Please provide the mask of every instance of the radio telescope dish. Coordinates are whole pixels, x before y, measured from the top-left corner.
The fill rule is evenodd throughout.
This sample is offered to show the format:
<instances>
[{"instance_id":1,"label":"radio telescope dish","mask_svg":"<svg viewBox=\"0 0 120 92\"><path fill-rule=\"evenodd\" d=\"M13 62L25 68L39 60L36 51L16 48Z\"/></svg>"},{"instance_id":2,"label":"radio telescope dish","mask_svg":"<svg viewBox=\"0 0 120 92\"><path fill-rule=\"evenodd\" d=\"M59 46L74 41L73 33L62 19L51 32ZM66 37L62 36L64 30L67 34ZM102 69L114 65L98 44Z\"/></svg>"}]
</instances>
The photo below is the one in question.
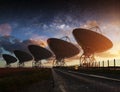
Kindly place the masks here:
<instances>
[{"instance_id":1,"label":"radio telescope dish","mask_svg":"<svg viewBox=\"0 0 120 92\"><path fill-rule=\"evenodd\" d=\"M28 48L31 53L34 57L35 63L35 66L38 66L36 64L39 64L41 65L41 62L40 60L44 59L48 59L48 58L52 57L52 53L47 49L40 46L34 45L29 45ZM38 62L39 61L40 61L40 63Z\"/></svg>"},{"instance_id":2,"label":"radio telescope dish","mask_svg":"<svg viewBox=\"0 0 120 92\"><path fill-rule=\"evenodd\" d=\"M60 39L54 38L49 38L47 41L50 48L52 50L56 57L56 64L61 63L59 64L64 65L65 64L64 60L65 58L69 58L74 56L78 54L79 53L79 49L74 45L71 43Z\"/></svg>"},{"instance_id":3,"label":"radio telescope dish","mask_svg":"<svg viewBox=\"0 0 120 92\"><path fill-rule=\"evenodd\" d=\"M89 58L89 61L92 62L95 60L94 55L94 53L98 53L106 51L111 48L112 48L113 44L111 40L110 40L106 37L99 33L89 30L90 29L76 28L78 29L74 29L73 32L74 37L79 45L81 46L84 52L82 56L80 57L84 59L81 60L82 63L87 63L86 58Z\"/></svg>"},{"instance_id":4,"label":"radio telescope dish","mask_svg":"<svg viewBox=\"0 0 120 92\"><path fill-rule=\"evenodd\" d=\"M16 58L12 56L7 54L3 54L2 56L3 58L6 62L6 66L9 67L11 63L14 63L18 60Z\"/></svg>"},{"instance_id":5,"label":"radio telescope dish","mask_svg":"<svg viewBox=\"0 0 120 92\"><path fill-rule=\"evenodd\" d=\"M18 58L19 62L19 66L24 66L24 62L27 62L33 59L33 58L29 53L19 50L15 50L14 53L17 58Z\"/></svg>"}]
</instances>

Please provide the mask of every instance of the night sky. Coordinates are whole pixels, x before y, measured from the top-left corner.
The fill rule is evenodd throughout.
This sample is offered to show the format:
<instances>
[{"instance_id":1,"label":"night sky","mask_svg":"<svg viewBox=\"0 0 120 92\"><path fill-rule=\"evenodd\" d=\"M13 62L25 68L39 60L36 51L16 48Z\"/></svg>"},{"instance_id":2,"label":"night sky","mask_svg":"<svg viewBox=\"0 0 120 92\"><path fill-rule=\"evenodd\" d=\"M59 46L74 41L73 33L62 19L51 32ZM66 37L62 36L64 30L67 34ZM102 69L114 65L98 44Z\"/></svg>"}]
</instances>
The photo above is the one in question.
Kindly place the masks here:
<instances>
[{"instance_id":1,"label":"night sky","mask_svg":"<svg viewBox=\"0 0 120 92\"><path fill-rule=\"evenodd\" d=\"M32 39L43 41L45 41L49 38L51 37L55 37L60 38L67 35L68 36L69 36L72 40L74 44L74 40L72 35L72 31L74 28L83 27L99 26L101 28L103 35L107 36L109 39L113 41L114 45L112 52L115 52L113 53L110 52L108 56L116 56L112 54L120 54L120 9L120 1L118 0L0 0L0 41L1 43L7 40L2 40L6 35L10 35L9 41L10 43L10 39L13 38L22 41ZM1 44L1 48L4 48L3 44L2 46ZM117 50L118 52L114 51Z\"/></svg>"},{"instance_id":2,"label":"night sky","mask_svg":"<svg viewBox=\"0 0 120 92\"><path fill-rule=\"evenodd\" d=\"M33 34L35 34L39 36L43 36L52 37L59 33L59 31L66 31L72 28L79 27L82 25L83 25L88 21L101 21L106 22L110 21L109 19L120 16L118 8L119 10L120 6L120 3L117 2L117 0L25 0L2 0L5 2L0 3L0 24L9 24L7 25L11 27L10 33L9 31L8 34L12 35L22 40L27 39L33 36ZM113 11L114 12L118 14L115 16L112 15Z\"/></svg>"}]
</instances>

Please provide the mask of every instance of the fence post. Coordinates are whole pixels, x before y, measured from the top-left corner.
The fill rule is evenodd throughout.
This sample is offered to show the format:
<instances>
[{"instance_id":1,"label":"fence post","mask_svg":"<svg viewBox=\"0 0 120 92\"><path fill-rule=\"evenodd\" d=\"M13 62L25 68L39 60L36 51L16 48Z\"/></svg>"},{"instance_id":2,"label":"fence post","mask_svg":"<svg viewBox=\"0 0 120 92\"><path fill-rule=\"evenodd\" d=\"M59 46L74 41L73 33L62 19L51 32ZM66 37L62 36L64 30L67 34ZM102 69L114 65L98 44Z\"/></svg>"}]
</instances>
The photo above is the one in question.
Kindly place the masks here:
<instances>
[{"instance_id":1,"label":"fence post","mask_svg":"<svg viewBox=\"0 0 120 92\"><path fill-rule=\"evenodd\" d=\"M104 61L102 62L103 64L103 69L104 67Z\"/></svg>"},{"instance_id":2,"label":"fence post","mask_svg":"<svg viewBox=\"0 0 120 92\"><path fill-rule=\"evenodd\" d=\"M107 61L108 65L108 69L109 67L109 60Z\"/></svg>"},{"instance_id":3,"label":"fence post","mask_svg":"<svg viewBox=\"0 0 120 92\"><path fill-rule=\"evenodd\" d=\"M116 66L116 62L114 58L114 69Z\"/></svg>"},{"instance_id":4,"label":"fence post","mask_svg":"<svg viewBox=\"0 0 120 92\"><path fill-rule=\"evenodd\" d=\"M100 60L99 62L99 69L100 67Z\"/></svg>"}]
</instances>

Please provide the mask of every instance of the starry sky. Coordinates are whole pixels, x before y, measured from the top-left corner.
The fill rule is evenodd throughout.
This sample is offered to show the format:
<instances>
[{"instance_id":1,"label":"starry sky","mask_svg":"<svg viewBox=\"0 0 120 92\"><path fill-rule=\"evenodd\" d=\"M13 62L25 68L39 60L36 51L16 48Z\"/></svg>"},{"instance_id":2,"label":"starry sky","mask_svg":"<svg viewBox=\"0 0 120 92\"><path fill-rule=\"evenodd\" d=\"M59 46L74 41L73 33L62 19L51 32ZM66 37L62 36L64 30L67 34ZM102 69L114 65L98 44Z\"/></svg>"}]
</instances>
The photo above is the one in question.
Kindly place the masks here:
<instances>
[{"instance_id":1,"label":"starry sky","mask_svg":"<svg viewBox=\"0 0 120 92\"><path fill-rule=\"evenodd\" d=\"M92 1L86 0L56 0L25 0L27 1L21 0L3 0L3 2L1 1L3 3L0 3L0 13L1 11L0 18L0 22L1 26L9 27L8 28L7 32L3 33L2 31L1 34L9 34L14 36L22 40L27 39L33 36L33 34L40 36L43 36L52 37L59 34L60 31L66 31L71 29L72 28L79 27L86 24L86 22L92 21L108 23L109 22L120 16L119 13L120 4L116 1L118 0L105 0L107 1L101 0L90 0ZM100 23L101 25L103 24L101 23Z\"/></svg>"},{"instance_id":2,"label":"starry sky","mask_svg":"<svg viewBox=\"0 0 120 92\"><path fill-rule=\"evenodd\" d=\"M75 43L75 41L72 35L72 30L75 28L82 27L86 28L94 26L98 26L101 28L102 34L109 38L114 44L113 48L109 51L101 54L98 54L98 56L103 57L119 57L120 53L120 10L119 12L120 6L120 1L118 0L0 0L0 37L1 44L4 42L2 39L9 35L9 43L13 38L20 41L30 40L31 39L44 42L49 38L51 37L55 37L60 38L64 36L69 36L73 43ZM0 48L4 48L3 44Z\"/></svg>"}]
</instances>

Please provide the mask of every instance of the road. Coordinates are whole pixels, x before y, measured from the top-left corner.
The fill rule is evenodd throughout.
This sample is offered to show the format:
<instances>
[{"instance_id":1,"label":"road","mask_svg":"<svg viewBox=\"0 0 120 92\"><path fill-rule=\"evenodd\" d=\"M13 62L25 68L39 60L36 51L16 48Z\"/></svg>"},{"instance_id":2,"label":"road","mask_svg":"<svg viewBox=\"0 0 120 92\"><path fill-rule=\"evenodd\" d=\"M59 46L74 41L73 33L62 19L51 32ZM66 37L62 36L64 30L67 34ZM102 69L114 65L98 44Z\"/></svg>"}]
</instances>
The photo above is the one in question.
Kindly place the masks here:
<instances>
[{"instance_id":1,"label":"road","mask_svg":"<svg viewBox=\"0 0 120 92\"><path fill-rule=\"evenodd\" d=\"M120 92L120 80L118 79L110 78L103 76L102 77L97 75L92 75L88 74L90 75L84 73L83 75L83 73L79 73L71 71L68 71L70 72L64 70L58 69L52 69L53 74L55 83L54 92L108 92L106 91L113 92Z\"/></svg>"}]
</instances>

